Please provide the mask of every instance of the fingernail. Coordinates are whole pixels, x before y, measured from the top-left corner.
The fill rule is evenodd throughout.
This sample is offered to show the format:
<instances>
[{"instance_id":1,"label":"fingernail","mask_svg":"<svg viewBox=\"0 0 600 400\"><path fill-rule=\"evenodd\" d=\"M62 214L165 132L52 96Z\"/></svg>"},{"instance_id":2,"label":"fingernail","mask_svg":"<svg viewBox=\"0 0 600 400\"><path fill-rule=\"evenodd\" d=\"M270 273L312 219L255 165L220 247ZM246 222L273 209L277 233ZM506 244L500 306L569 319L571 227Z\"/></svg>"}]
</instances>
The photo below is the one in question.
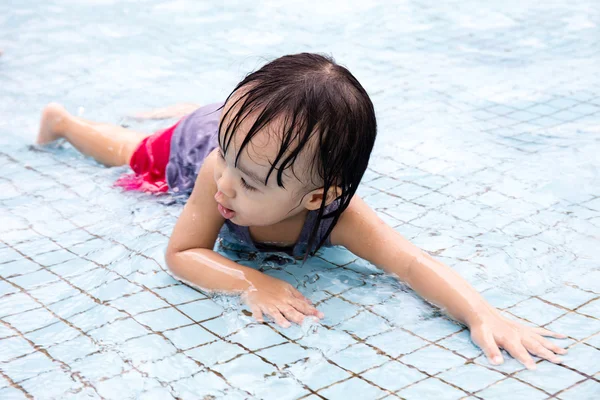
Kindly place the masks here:
<instances>
[{"instance_id":1,"label":"fingernail","mask_svg":"<svg viewBox=\"0 0 600 400\"><path fill-rule=\"evenodd\" d=\"M562 363L563 361L563 359L559 357L555 357L553 360L554 363Z\"/></svg>"},{"instance_id":2,"label":"fingernail","mask_svg":"<svg viewBox=\"0 0 600 400\"><path fill-rule=\"evenodd\" d=\"M495 365L498 365L502 363L503 361L502 357L498 356L495 356L492 360Z\"/></svg>"},{"instance_id":3,"label":"fingernail","mask_svg":"<svg viewBox=\"0 0 600 400\"><path fill-rule=\"evenodd\" d=\"M532 364L530 364L526 367L531 370L535 370L537 369L537 365L534 363Z\"/></svg>"},{"instance_id":4,"label":"fingernail","mask_svg":"<svg viewBox=\"0 0 600 400\"><path fill-rule=\"evenodd\" d=\"M318 316L320 319L324 318L324 313L320 312L319 311Z\"/></svg>"}]
</instances>

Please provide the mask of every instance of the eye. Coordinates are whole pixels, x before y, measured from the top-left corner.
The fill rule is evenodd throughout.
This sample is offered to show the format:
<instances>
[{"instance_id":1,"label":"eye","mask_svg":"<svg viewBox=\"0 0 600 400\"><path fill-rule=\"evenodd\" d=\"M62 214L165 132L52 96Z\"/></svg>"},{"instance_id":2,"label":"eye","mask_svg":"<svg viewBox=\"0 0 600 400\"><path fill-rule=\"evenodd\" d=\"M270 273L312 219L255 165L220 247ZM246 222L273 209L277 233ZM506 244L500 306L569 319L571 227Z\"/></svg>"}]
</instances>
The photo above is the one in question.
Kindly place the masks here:
<instances>
[{"instance_id":1,"label":"eye","mask_svg":"<svg viewBox=\"0 0 600 400\"><path fill-rule=\"evenodd\" d=\"M256 191L257 189L252 186L249 185L244 179L245 178L241 178L241 182L243 187L247 190L252 191Z\"/></svg>"},{"instance_id":2,"label":"eye","mask_svg":"<svg viewBox=\"0 0 600 400\"><path fill-rule=\"evenodd\" d=\"M225 157L223 152L222 149L219 148L218 153L219 157L223 160L225 160Z\"/></svg>"}]
</instances>

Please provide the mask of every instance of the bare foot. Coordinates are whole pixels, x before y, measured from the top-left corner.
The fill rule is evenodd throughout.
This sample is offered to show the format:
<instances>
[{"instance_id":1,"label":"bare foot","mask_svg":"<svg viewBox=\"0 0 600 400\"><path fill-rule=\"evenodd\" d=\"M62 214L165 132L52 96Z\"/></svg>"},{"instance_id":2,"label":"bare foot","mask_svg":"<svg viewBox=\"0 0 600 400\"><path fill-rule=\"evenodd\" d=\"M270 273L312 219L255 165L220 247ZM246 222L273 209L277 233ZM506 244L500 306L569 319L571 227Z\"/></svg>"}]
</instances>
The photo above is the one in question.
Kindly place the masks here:
<instances>
[{"instance_id":1,"label":"bare foot","mask_svg":"<svg viewBox=\"0 0 600 400\"><path fill-rule=\"evenodd\" d=\"M61 134L59 129L61 122L70 117L70 114L60 105L56 103L50 103L43 109L40 124L40 128L36 143L40 145L48 144L49 143L60 138Z\"/></svg>"}]
</instances>

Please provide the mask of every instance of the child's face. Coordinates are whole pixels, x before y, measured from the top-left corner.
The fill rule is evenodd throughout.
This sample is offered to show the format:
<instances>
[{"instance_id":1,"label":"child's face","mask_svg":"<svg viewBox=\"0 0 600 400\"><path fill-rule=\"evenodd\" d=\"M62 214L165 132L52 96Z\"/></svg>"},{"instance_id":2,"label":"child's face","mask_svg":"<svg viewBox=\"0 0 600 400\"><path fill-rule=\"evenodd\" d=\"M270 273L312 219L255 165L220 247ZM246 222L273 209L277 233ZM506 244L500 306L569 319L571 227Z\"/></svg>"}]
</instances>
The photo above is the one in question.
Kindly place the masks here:
<instances>
[{"instance_id":1,"label":"child's face","mask_svg":"<svg viewBox=\"0 0 600 400\"><path fill-rule=\"evenodd\" d=\"M235 160L241 144L252 121L241 124L226 154L220 148L215 150L219 153L214 170L214 177L218 190L215 198L219 205L219 211L223 217L241 226L265 226L272 225L294 216L308 209L318 208L320 201L315 201L315 195L308 186L300 181L306 174L300 173L302 165L308 165L305 159L298 159L294 168L298 179L291 170L287 169L283 174L283 182L286 188L278 187L276 180L276 169L270 176L265 186L264 181L271 167L271 161L275 159L280 145L276 136L273 132L277 127L266 127L264 132L258 133L242 151L236 167Z\"/></svg>"}]
</instances>

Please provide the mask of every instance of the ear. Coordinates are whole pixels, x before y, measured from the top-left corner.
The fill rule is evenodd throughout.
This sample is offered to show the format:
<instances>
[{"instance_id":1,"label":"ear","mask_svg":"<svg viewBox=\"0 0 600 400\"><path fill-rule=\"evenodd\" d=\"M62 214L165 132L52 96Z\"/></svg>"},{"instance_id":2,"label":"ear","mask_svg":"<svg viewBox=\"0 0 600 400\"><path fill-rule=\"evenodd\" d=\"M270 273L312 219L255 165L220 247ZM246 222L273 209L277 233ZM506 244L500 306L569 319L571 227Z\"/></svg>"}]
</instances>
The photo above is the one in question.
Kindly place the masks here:
<instances>
[{"instance_id":1,"label":"ear","mask_svg":"<svg viewBox=\"0 0 600 400\"><path fill-rule=\"evenodd\" d=\"M304 206L309 210L318 210L320 207L324 196L326 197L325 204L328 205L330 204L342 194L342 190L339 186L331 186L326 194L324 188L315 189L306 195L304 199Z\"/></svg>"}]
</instances>

